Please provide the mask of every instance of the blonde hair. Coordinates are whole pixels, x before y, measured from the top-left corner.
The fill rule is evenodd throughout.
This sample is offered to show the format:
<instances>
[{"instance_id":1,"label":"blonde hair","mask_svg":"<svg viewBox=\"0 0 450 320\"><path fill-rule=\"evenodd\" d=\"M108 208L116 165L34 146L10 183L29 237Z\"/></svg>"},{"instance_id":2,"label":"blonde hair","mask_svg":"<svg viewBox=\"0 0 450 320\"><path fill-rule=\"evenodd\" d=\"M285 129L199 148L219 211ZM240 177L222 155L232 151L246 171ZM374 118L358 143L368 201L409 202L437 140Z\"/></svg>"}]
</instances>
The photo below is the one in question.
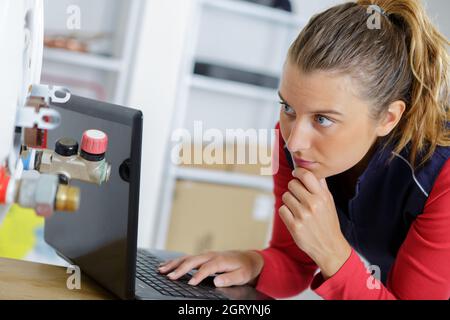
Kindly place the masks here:
<instances>
[{"instance_id":1,"label":"blonde hair","mask_svg":"<svg viewBox=\"0 0 450 320\"><path fill-rule=\"evenodd\" d=\"M358 80L361 95L371 102L371 115L376 119L383 115L390 103L399 100L405 101L406 109L401 120L385 140L387 144L394 143L394 152L399 153L405 147L410 148L409 159L414 168L419 160L419 166L430 158L438 145L450 146L449 130L447 126L448 112L448 58L447 47L449 42L432 24L419 0L359 0L333 7L313 17L290 47L288 56L289 60L305 72L311 72L317 70L339 72L349 74ZM380 9L380 28L370 29L367 23L370 16L368 8L374 5Z\"/></svg>"}]
</instances>

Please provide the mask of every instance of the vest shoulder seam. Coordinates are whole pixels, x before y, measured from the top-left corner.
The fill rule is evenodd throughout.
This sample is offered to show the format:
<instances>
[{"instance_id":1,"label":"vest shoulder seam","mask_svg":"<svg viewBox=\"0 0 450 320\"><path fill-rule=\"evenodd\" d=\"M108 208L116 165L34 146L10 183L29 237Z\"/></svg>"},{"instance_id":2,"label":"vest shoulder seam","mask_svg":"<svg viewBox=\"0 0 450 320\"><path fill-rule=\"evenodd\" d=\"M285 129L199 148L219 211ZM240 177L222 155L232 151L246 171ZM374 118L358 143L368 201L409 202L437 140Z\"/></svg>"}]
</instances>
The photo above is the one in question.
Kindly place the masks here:
<instances>
[{"instance_id":1,"label":"vest shoulder seam","mask_svg":"<svg viewBox=\"0 0 450 320\"><path fill-rule=\"evenodd\" d=\"M409 162L409 161L399 154L395 152L392 151L392 155L393 154L404 161L408 166L410 168L412 177L414 181L419 188L426 197L428 198L429 195L425 190L421 184L420 184L415 175L414 170L412 166Z\"/></svg>"}]
</instances>

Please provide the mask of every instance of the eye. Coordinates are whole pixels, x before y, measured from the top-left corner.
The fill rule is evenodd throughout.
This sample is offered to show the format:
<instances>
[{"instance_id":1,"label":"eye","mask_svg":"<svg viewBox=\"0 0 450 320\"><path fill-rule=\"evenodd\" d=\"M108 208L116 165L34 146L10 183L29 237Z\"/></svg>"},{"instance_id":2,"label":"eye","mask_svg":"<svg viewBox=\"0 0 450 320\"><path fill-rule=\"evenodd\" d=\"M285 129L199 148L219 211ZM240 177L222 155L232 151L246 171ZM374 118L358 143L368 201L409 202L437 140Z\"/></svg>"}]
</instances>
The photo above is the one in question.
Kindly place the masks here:
<instances>
[{"instance_id":1,"label":"eye","mask_svg":"<svg viewBox=\"0 0 450 320\"><path fill-rule=\"evenodd\" d=\"M280 104L282 109L284 113L291 116L295 116L295 110L291 107L285 103L281 101L280 100Z\"/></svg>"},{"instance_id":2,"label":"eye","mask_svg":"<svg viewBox=\"0 0 450 320\"><path fill-rule=\"evenodd\" d=\"M330 127L334 122L327 118L327 117L320 115L316 115L315 118L315 120L320 126L325 127Z\"/></svg>"}]
</instances>

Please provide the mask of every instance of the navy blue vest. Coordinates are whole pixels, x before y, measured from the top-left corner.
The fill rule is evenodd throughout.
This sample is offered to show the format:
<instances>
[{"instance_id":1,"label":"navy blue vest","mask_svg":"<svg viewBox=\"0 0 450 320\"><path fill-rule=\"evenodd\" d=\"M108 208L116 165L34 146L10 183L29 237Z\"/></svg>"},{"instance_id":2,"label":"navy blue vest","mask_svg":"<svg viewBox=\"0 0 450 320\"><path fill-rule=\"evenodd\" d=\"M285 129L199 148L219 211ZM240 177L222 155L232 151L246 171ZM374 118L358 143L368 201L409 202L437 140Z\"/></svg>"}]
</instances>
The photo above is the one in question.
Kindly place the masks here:
<instances>
[{"instance_id":1,"label":"navy blue vest","mask_svg":"<svg viewBox=\"0 0 450 320\"><path fill-rule=\"evenodd\" d=\"M345 237L355 250L360 254L372 265L379 266L381 273L381 281L385 284L390 270L400 247L404 241L411 224L418 215L422 213L424 206L436 179L444 164L450 156L450 147L438 147L431 158L422 166L413 171L408 159L407 147L398 154L394 154L391 146L384 148L379 144L363 174L358 178L354 197L348 201L341 201L334 197L339 218L341 229ZM339 186L331 184L332 177L326 179L331 193L337 196ZM293 169L293 163L288 150L285 146L285 153L289 164ZM388 161L391 154L396 155L389 164ZM347 207L338 205L337 203L348 203Z\"/></svg>"}]
</instances>

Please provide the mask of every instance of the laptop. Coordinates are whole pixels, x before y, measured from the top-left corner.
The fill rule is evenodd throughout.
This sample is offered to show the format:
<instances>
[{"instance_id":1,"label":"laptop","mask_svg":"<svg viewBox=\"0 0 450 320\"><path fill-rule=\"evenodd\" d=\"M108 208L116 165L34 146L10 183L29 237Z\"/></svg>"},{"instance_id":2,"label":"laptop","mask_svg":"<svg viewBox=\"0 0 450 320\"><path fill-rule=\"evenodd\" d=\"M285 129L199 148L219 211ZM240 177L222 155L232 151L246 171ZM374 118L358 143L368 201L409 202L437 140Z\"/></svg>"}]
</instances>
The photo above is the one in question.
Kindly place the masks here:
<instances>
[{"instance_id":1,"label":"laptop","mask_svg":"<svg viewBox=\"0 0 450 320\"><path fill-rule=\"evenodd\" d=\"M183 255L182 253L170 251L137 249L141 155L143 115L138 110L72 95L69 101L63 104L53 103L52 107L61 113L61 127L48 132L48 146L52 147L59 138L70 137L80 141L83 131L91 129L97 129L107 133L109 140L106 158L111 165L111 175L109 181L100 186L78 181L71 181L72 185L80 187L81 193L81 203L78 211L72 214L56 214L46 220L44 231L44 239L61 257L70 263L79 266L81 271L120 299L202 299L225 300L229 299L256 300L272 299L248 285L225 288L216 288L213 282L213 274L196 286L187 285L195 270L175 281L169 279L157 271L158 263Z\"/></svg>"}]
</instances>

